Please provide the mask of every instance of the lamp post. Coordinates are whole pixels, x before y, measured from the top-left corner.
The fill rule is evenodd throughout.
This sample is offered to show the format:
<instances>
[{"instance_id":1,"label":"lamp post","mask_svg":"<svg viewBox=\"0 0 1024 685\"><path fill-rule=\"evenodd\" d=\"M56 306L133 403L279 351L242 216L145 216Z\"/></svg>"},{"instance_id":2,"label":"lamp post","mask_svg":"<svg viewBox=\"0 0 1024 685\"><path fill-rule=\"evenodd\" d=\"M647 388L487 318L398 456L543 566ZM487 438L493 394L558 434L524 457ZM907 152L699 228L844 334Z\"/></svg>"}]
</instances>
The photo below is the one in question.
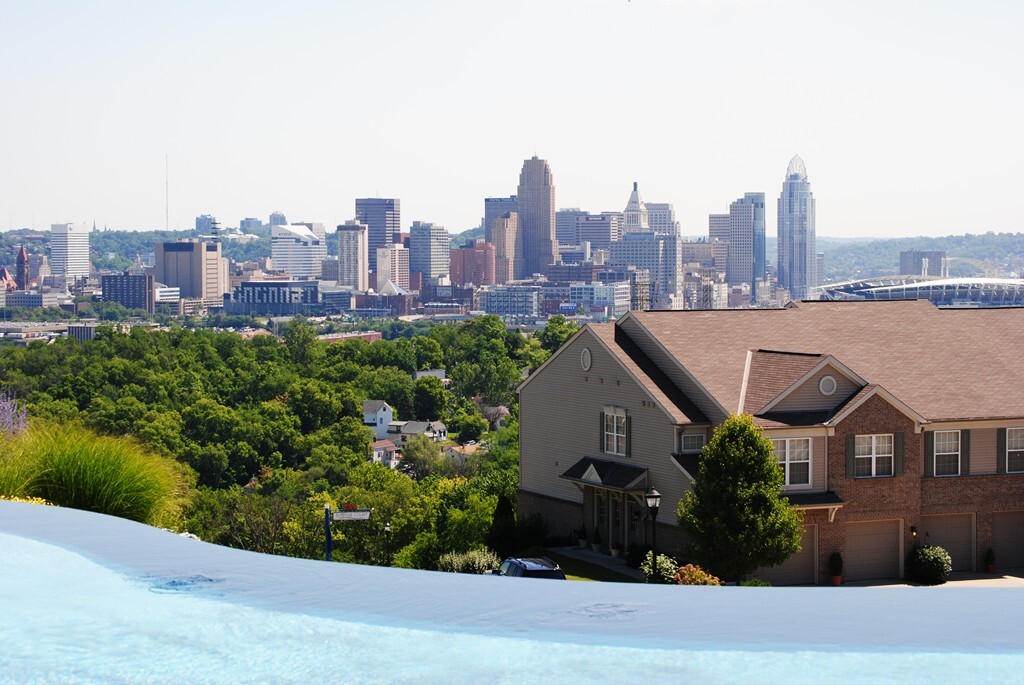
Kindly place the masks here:
<instances>
[{"instance_id":1,"label":"lamp post","mask_svg":"<svg viewBox=\"0 0 1024 685\"><path fill-rule=\"evenodd\" d=\"M645 494L646 503L652 522L652 549L657 555L656 546L656 521L660 505L661 495L657 490L651 489Z\"/></svg>"},{"instance_id":2,"label":"lamp post","mask_svg":"<svg viewBox=\"0 0 1024 685\"><path fill-rule=\"evenodd\" d=\"M385 540L385 546L386 564L389 568L391 566L390 539L391 529L390 522L386 522L384 526Z\"/></svg>"}]
</instances>

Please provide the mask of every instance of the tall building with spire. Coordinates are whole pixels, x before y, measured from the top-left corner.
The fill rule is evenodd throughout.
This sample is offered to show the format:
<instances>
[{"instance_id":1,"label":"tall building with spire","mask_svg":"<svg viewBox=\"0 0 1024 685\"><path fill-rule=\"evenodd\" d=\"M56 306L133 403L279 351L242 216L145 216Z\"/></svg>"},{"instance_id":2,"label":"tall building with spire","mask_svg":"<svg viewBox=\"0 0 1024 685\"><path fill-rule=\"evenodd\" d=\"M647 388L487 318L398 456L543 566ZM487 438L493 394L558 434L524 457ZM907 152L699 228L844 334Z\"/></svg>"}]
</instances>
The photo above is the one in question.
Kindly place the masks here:
<instances>
[{"instance_id":1,"label":"tall building with spire","mask_svg":"<svg viewBox=\"0 0 1024 685\"><path fill-rule=\"evenodd\" d=\"M646 231L650 230L649 214L647 208L638 191L638 183L634 181L633 185L633 189L624 211L624 219L622 227L623 232Z\"/></svg>"},{"instance_id":2,"label":"tall building with spire","mask_svg":"<svg viewBox=\"0 0 1024 685\"><path fill-rule=\"evenodd\" d=\"M27 252L23 244L18 253L16 261L16 273L15 278L18 290L27 290L30 284L29 269L29 262Z\"/></svg>"},{"instance_id":3,"label":"tall building with spire","mask_svg":"<svg viewBox=\"0 0 1024 685\"><path fill-rule=\"evenodd\" d=\"M804 162L799 156L794 156L789 164L781 194L778 200L778 285L788 290L792 299L797 300L807 298L810 292L818 284L815 232L815 201L811 191Z\"/></svg>"},{"instance_id":4,"label":"tall building with spire","mask_svg":"<svg viewBox=\"0 0 1024 685\"><path fill-rule=\"evenodd\" d=\"M524 162L520 177L517 196L518 214L518 230L516 238L515 262L515 278L528 278L537 273L544 273L549 265L557 262L559 255L557 242L555 238L555 191L552 174L548 162L535 156Z\"/></svg>"}]
</instances>

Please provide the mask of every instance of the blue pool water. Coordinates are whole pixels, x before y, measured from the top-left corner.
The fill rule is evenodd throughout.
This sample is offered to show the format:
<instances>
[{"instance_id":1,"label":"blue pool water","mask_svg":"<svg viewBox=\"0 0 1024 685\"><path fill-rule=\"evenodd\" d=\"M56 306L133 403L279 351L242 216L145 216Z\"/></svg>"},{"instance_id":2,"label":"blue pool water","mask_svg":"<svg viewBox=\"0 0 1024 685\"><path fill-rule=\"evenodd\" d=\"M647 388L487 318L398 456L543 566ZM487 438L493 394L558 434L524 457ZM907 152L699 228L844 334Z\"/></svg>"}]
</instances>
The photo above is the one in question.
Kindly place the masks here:
<instances>
[{"instance_id":1,"label":"blue pool water","mask_svg":"<svg viewBox=\"0 0 1024 685\"><path fill-rule=\"evenodd\" d=\"M318 607L316 596L298 595L297 608L235 592L260 577L258 555L248 555L241 566L221 561L220 572L207 565L199 572L124 572L59 546L0 532L0 683L508 683L541 682L590 683L654 682L671 683L1010 683L1024 679L1024 653L1011 649L960 651L958 635L950 635L949 648L908 648L896 638L890 647L843 647L842 635L831 644L801 645L816 627L786 623L796 617L777 612L762 643L724 644L721 618L698 601L690 612L682 602L658 631L704 625L711 641L639 640L628 634L646 624L629 609L643 610L643 600L631 605L622 598L656 589L648 586L609 585L609 602L587 604L593 614L563 613L554 599L545 601L556 622L576 629L554 634L549 627L540 639L530 636L530 628L516 625L523 613L537 612L524 601L515 603L516 593L535 587L542 593L558 587L564 595L582 583L499 579L464 586L484 616L464 624L443 613L448 600L434 603L440 609L418 621L383 615L368 618L364 610L351 616L328 595ZM908 621L897 601L892 614L877 622L879 634L905 635ZM288 560L316 575L343 565ZM510 602L475 600L472 593L495 594L512 587ZM821 619L820 630L833 630L825 615L810 607L800 621ZM756 623L760 594L746 593L749 620ZM381 578L380 599L401 593L388 576ZM828 596L809 589L793 596L809 602ZM402 579L445 575L404 572ZM616 626L621 629L623 646L613 645ZM603 628L591 635L590 622ZM727 599L727 589L711 589ZM1020 630L1016 616L1006 619ZM667 646L643 647L644 641Z\"/></svg>"}]
</instances>

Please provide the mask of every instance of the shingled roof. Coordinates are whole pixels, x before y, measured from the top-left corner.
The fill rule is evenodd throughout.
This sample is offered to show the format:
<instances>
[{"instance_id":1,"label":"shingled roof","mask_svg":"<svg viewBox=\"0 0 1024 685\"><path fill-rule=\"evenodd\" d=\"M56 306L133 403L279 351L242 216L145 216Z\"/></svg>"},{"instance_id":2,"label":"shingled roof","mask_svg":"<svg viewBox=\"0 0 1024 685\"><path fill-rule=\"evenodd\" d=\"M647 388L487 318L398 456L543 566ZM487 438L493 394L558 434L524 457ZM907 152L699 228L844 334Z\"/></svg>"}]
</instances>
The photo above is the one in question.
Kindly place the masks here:
<instances>
[{"instance_id":1,"label":"shingled roof","mask_svg":"<svg viewBox=\"0 0 1024 685\"><path fill-rule=\"evenodd\" d=\"M797 354L833 356L869 383L880 385L930 421L1024 417L1024 334L1024 309L938 309L926 300L871 302L802 302L786 309L632 312L617 323L619 327L628 321L638 324L690 373L701 386L729 411L738 411L747 355L750 350L772 350Z\"/></svg>"}]
</instances>

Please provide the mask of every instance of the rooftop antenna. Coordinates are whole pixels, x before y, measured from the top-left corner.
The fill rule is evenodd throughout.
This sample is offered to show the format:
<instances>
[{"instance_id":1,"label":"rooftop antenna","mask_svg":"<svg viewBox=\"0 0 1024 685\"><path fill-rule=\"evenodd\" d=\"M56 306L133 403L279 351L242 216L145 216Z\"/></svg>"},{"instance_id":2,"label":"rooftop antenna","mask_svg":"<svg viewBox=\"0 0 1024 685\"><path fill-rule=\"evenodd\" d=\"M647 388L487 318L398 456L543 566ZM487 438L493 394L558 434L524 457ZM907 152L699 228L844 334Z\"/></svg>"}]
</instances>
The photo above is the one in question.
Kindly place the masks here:
<instances>
[{"instance_id":1,"label":"rooftop antenna","mask_svg":"<svg viewBox=\"0 0 1024 685\"><path fill-rule=\"evenodd\" d=\"M165 153L165 231L169 231L169 163L168 161L169 157L167 153Z\"/></svg>"}]
</instances>

